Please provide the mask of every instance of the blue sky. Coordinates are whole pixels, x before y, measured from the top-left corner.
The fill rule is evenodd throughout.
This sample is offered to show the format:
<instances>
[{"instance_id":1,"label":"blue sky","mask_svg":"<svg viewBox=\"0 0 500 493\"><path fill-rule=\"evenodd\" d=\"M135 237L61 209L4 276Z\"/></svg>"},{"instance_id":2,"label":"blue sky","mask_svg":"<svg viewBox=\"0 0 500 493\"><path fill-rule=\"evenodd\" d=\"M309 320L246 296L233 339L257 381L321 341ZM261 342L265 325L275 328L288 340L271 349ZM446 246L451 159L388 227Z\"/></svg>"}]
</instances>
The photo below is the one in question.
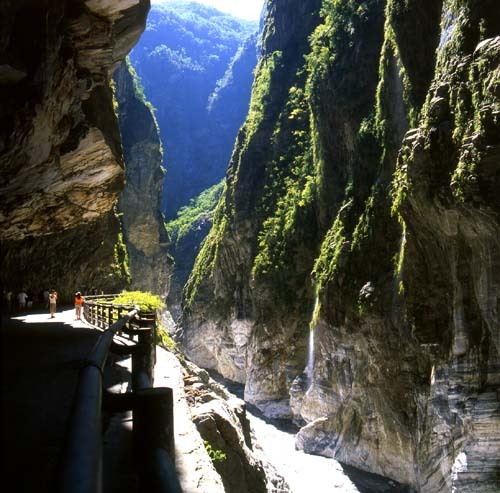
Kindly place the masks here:
<instances>
[{"instance_id":1,"label":"blue sky","mask_svg":"<svg viewBox=\"0 0 500 493\"><path fill-rule=\"evenodd\" d=\"M258 20L263 6L264 0L194 0L200 3L210 5L221 11L226 12L243 19ZM151 3L165 3L170 0L151 0Z\"/></svg>"}]
</instances>

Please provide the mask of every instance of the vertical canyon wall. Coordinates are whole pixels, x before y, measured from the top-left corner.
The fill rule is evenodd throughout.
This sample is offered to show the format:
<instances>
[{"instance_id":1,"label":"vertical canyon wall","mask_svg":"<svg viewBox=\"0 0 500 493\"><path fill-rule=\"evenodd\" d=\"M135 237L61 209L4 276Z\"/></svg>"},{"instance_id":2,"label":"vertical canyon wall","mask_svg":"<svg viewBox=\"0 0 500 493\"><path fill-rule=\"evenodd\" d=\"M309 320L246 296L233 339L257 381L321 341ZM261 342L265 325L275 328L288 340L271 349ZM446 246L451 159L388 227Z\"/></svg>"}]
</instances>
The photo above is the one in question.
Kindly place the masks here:
<instances>
[{"instance_id":1,"label":"vertical canyon wall","mask_svg":"<svg viewBox=\"0 0 500 493\"><path fill-rule=\"evenodd\" d=\"M152 291L164 297L168 294L172 264L168 251L169 240L161 211L162 191L165 174L162 164L162 148L158 128L152 106L144 99L139 81L132 67L123 62L114 75L120 129L122 137L126 176L126 183L118 203L123 231L123 240L128 251L131 280L131 288L146 291Z\"/></svg>"},{"instance_id":2,"label":"vertical canyon wall","mask_svg":"<svg viewBox=\"0 0 500 493\"><path fill-rule=\"evenodd\" d=\"M75 290L97 288L111 293L129 286L166 294L169 266L165 249L166 235L159 209L158 191L162 182L160 143L152 112L137 97L133 82L124 82L126 69L118 70L121 77L114 93L110 78L143 31L150 1L107 2L90 0L78 2L8 2L2 5L3 13L0 94L2 126L0 140L2 180L1 188L2 286L15 292L21 289L32 290L35 295L43 288L56 287L63 301L70 301ZM130 184L121 196L121 217L115 205L124 186L125 179ZM153 269L151 263L156 261L159 267ZM143 194L138 206L137 194ZM151 254L151 259L144 262L144 257ZM142 126L139 133L136 126L140 122Z\"/></svg>"},{"instance_id":3,"label":"vertical canyon wall","mask_svg":"<svg viewBox=\"0 0 500 493\"><path fill-rule=\"evenodd\" d=\"M306 451L333 457L359 468L389 476L420 491L493 492L498 485L499 427L499 317L500 241L498 188L500 183L500 129L499 110L500 14L493 1L416 1L390 0L286 1L269 1L261 57L256 75L249 114L239 135L228 171L226 189L216 211L213 227L199 255L184 294L183 339L187 354L197 363L245 384L245 398L271 416L292 417L302 425L296 443Z\"/></svg>"}]
</instances>

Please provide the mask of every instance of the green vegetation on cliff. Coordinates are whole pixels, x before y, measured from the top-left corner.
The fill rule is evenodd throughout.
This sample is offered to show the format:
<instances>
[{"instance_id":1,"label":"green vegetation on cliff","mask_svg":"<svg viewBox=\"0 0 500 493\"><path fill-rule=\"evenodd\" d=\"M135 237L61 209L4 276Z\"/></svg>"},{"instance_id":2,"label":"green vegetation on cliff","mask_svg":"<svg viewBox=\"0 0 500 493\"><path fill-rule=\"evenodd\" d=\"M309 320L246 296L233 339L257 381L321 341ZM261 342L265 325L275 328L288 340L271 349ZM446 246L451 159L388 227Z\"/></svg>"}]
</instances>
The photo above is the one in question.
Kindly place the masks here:
<instances>
[{"instance_id":1,"label":"green vegetation on cliff","mask_svg":"<svg viewBox=\"0 0 500 493\"><path fill-rule=\"evenodd\" d=\"M129 267L129 258L127 250L126 245L123 238L123 234L121 231L118 235L117 240L114 246L114 263L110 266L113 274L109 273L110 277L113 275L119 278L124 280L127 285L131 283L131 279Z\"/></svg>"},{"instance_id":2,"label":"green vegetation on cliff","mask_svg":"<svg viewBox=\"0 0 500 493\"><path fill-rule=\"evenodd\" d=\"M171 241L176 249L189 233L191 233L197 222L203 217L207 215L211 216L223 191L224 186L224 182L220 182L201 193L200 195L190 200L189 205L183 207L178 211L175 219L167 223L166 226Z\"/></svg>"},{"instance_id":3,"label":"green vegetation on cliff","mask_svg":"<svg viewBox=\"0 0 500 493\"><path fill-rule=\"evenodd\" d=\"M175 219L165 224L171 240L171 246L170 250L175 260L175 269L170 297L171 303L175 304L180 301L180 292L188 278L201 246L211 228L215 209L224 189L224 181L206 190L196 197L190 200L190 205L180 208Z\"/></svg>"},{"instance_id":4,"label":"green vegetation on cliff","mask_svg":"<svg viewBox=\"0 0 500 493\"><path fill-rule=\"evenodd\" d=\"M355 465L410 483L412 487L439 492L445 484L472 485L477 471L452 474L459 454L466 449L484 469L485 491L491 491L496 466L488 448L499 439L484 436L486 408L493 402L498 354L491 341L498 336L497 296L498 244L500 126L498 97L499 31L500 12L493 1L441 0L291 0L284 2L271 0L263 40L263 58L258 66L248 118L239 135L227 175L226 188L218 204L213 225L186 286L183 325L186 348L198 357L206 347L217 370L246 382L245 397L269 413L292 413L309 424L300 432L304 451L331 454L331 443L343 443L335 453ZM304 371L308 357L309 327L314 328L314 368L307 367L307 392ZM450 422L460 430L450 435ZM478 430L467 427L476 419Z\"/></svg>"}]
</instances>

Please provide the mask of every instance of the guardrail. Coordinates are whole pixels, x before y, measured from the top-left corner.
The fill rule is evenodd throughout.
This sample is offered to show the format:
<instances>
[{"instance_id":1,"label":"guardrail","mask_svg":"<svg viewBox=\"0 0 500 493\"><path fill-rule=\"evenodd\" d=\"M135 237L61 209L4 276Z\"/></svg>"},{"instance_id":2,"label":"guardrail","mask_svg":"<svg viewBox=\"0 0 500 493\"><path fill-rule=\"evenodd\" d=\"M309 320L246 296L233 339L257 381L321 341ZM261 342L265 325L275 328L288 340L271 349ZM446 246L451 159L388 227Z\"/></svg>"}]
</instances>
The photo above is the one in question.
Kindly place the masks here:
<instances>
[{"instance_id":1,"label":"guardrail","mask_svg":"<svg viewBox=\"0 0 500 493\"><path fill-rule=\"evenodd\" d=\"M175 461L173 418L173 401L172 388L152 388L155 359L155 340L156 318L154 312L142 311L129 305L114 305L109 301L114 295L85 297L84 317L91 325L104 330L81 370L66 443L60 493L102 493L102 408L114 412L133 411L134 453L139 481L138 491L157 493L181 493L174 465ZM119 354L132 356L132 392L116 394L103 389L103 373L109 351ZM117 333L126 333L135 344L129 345L118 344L112 340Z\"/></svg>"}]
</instances>

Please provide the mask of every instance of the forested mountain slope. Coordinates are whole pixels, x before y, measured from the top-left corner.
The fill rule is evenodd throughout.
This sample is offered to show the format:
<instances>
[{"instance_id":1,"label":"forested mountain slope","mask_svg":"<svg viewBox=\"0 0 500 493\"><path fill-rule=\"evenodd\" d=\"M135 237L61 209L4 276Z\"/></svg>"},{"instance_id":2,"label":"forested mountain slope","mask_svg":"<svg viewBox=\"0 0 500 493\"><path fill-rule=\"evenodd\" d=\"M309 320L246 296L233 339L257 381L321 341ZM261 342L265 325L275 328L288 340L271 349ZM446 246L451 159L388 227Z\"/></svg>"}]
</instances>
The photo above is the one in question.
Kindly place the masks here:
<instances>
[{"instance_id":1,"label":"forested mountain slope","mask_svg":"<svg viewBox=\"0 0 500 493\"><path fill-rule=\"evenodd\" d=\"M178 209L204 190L218 183L223 177L229 161L236 134L247 113L254 68L257 62L256 33L258 27L256 22L240 20L209 7L191 2L178 1L152 6L149 15L145 32L131 54L131 61L142 80L146 96L155 107L164 149L164 165L168 174L164 190L164 208L168 219L173 219Z\"/></svg>"}]
</instances>

